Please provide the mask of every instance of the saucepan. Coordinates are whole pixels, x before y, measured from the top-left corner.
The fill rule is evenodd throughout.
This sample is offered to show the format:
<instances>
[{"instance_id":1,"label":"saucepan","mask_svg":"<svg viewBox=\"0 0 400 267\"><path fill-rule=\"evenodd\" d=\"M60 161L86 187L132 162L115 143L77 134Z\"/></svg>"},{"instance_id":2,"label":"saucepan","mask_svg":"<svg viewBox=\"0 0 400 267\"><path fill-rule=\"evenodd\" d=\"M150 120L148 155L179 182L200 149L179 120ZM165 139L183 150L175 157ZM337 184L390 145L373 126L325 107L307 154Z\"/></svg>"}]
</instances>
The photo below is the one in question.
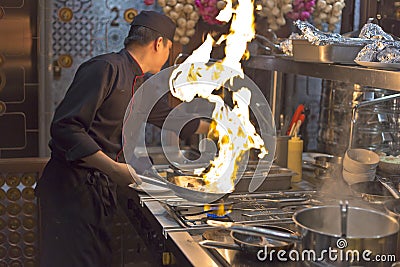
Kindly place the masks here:
<instances>
[{"instance_id":1,"label":"saucepan","mask_svg":"<svg viewBox=\"0 0 400 267\"><path fill-rule=\"evenodd\" d=\"M337 156L328 155L324 156L317 156L314 158L316 162L306 162L306 164L308 164L316 168L315 169L314 171L317 176L322 176L328 172L330 170L332 170L342 165L343 159L344 158Z\"/></svg>"},{"instance_id":2,"label":"saucepan","mask_svg":"<svg viewBox=\"0 0 400 267\"><path fill-rule=\"evenodd\" d=\"M372 260L377 255L382 255L395 254L397 245L397 236L399 229L399 224L395 219L382 212L358 207L341 207L333 205L331 206L317 206L296 211L293 216L293 220L298 228L298 231L293 234L277 230L273 230L257 227L227 222L213 221L207 221L210 225L222 227L243 233L258 235L285 241L286 240L301 242L301 250L309 252L318 256L324 257L323 262L331 262L335 260L335 265L339 263L347 264L349 260L356 261L357 264L368 265L367 259L362 257L350 259L342 258L331 259L328 255L328 251L334 250L339 251L342 249L344 256L357 250L360 256L366 249L372 252L367 256ZM371 266L385 266L385 263L372 262ZM316 257L305 260L315 261Z\"/></svg>"},{"instance_id":3,"label":"saucepan","mask_svg":"<svg viewBox=\"0 0 400 267\"><path fill-rule=\"evenodd\" d=\"M143 175L138 175L142 180L143 182L162 187L167 188L171 190L178 196L190 201L201 203L209 203L214 202L223 198L227 197L231 192L207 192L205 186L205 182L203 178L198 176L181 175L173 176L165 178L158 175L152 175L152 177L147 176Z\"/></svg>"},{"instance_id":4,"label":"saucepan","mask_svg":"<svg viewBox=\"0 0 400 267\"><path fill-rule=\"evenodd\" d=\"M273 250L277 252L281 250L288 251L294 247L294 241L281 241L263 236L256 235L240 232L234 231L230 231L229 235L233 239L234 243L223 242L219 241L212 240L215 236L214 232L206 231L202 236L207 240L200 241L199 244L203 247L215 249L229 249L236 250L242 252L247 255L252 259L259 260L262 258L269 259L274 257L267 257L268 253ZM263 226L262 228L266 229L283 231L289 234L294 234L294 232L286 228L281 227L277 226ZM218 231L217 229L212 231Z\"/></svg>"}]
</instances>

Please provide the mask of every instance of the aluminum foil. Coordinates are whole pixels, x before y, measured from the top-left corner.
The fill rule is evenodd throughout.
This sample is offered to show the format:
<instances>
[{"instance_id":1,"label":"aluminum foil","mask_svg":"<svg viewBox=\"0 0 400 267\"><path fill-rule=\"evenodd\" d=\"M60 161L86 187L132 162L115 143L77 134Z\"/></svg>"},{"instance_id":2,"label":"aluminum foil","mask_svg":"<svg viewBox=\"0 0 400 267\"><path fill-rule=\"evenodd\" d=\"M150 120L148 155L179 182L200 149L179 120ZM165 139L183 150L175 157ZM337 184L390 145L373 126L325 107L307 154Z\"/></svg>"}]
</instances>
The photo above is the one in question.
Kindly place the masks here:
<instances>
[{"instance_id":1,"label":"aluminum foil","mask_svg":"<svg viewBox=\"0 0 400 267\"><path fill-rule=\"evenodd\" d=\"M367 45L359 52L355 60L360 61L374 62L391 63L400 63L400 42L392 41L376 41Z\"/></svg>"},{"instance_id":2,"label":"aluminum foil","mask_svg":"<svg viewBox=\"0 0 400 267\"><path fill-rule=\"evenodd\" d=\"M294 22L294 24L302 33L305 38L311 43L315 45L325 45L332 44L340 42L342 42L345 38L340 35L341 34L333 33L326 33L321 31L314 26L308 22L299 20L298 20Z\"/></svg>"},{"instance_id":3,"label":"aluminum foil","mask_svg":"<svg viewBox=\"0 0 400 267\"><path fill-rule=\"evenodd\" d=\"M303 39L305 38L301 35L297 33L291 33L291 34L288 39L285 40L279 44L279 49L284 53L289 56L293 56L293 49L292 40L295 39Z\"/></svg>"},{"instance_id":4,"label":"aluminum foil","mask_svg":"<svg viewBox=\"0 0 400 267\"><path fill-rule=\"evenodd\" d=\"M392 36L384 31L379 25L372 23L368 23L364 25L360 32L359 36L360 38L378 40L388 40L392 41L394 40Z\"/></svg>"},{"instance_id":5,"label":"aluminum foil","mask_svg":"<svg viewBox=\"0 0 400 267\"><path fill-rule=\"evenodd\" d=\"M386 63L400 63L400 47L391 45L387 45L386 48L381 51L377 54L377 59L379 62Z\"/></svg>"},{"instance_id":6,"label":"aluminum foil","mask_svg":"<svg viewBox=\"0 0 400 267\"><path fill-rule=\"evenodd\" d=\"M352 45L364 45L372 41L366 39L360 38L347 38L337 33L331 33L323 32L318 29L310 23L305 21L298 20L293 23L302 33L305 39L306 39L311 43L315 45L324 46L322 45L336 44L347 45L345 44Z\"/></svg>"}]
</instances>

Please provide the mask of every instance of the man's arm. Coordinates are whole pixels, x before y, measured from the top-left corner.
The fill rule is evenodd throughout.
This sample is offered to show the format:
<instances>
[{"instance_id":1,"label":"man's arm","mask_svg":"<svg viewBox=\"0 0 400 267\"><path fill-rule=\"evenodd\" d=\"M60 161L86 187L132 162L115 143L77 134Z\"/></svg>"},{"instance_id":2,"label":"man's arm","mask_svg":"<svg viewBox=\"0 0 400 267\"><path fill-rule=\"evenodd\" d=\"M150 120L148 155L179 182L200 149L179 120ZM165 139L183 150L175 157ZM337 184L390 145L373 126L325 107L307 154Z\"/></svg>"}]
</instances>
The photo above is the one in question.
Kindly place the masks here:
<instances>
[{"instance_id":1,"label":"man's arm","mask_svg":"<svg viewBox=\"0 0 400 267\"><path fill-rule=\"evenodd\" d=\"M116 162L110 158L104 153L102 151L98 151L90 156L85 157L81 159L84 163L80 165L87 167L96 168L104 173L110 177L113 181L119 185L124 186L134 183L141 184L142 180L138 177L135 171L129 164Z\"/></svg>"}]
</instances>

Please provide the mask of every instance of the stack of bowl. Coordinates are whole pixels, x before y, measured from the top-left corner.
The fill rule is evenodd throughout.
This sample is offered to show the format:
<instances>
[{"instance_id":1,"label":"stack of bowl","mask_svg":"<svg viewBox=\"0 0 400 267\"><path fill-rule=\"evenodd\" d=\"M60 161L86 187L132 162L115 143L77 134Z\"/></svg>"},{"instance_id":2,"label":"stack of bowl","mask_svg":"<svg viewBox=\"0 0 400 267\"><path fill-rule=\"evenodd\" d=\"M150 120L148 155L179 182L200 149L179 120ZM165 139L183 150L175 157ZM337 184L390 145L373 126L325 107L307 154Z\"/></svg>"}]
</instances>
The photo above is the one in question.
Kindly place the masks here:
<instances>
[{"instance_id":1,"label":"stack of bowl","mask_svg":"<svg viewBox=\"0 0 400 267\"><path fill-rule=\"evenodd\" d=\"M365 149L357 148L355 149L348 149L345 154L343 161L343 178L349 185L360 182L367 181L371 181L375 179L376 169L380 160L379 155L372 151Z\"/></svg>"}]
</instances>

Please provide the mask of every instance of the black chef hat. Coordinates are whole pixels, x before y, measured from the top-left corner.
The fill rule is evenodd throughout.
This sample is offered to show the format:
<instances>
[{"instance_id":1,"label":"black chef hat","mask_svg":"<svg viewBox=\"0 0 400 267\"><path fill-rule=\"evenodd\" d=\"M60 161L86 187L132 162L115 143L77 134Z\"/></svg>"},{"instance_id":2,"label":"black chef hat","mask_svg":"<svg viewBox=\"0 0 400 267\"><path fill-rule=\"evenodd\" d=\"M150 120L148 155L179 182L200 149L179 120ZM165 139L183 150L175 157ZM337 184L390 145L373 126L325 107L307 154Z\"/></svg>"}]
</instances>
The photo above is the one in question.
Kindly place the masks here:
<instances>
[{"instance_id":1,"label":"black chef hat","mask_svg":"<svg viewBox=\"0 0 400 267\"><path fill-rule=\"evenodd\" d=\"M131 24L131 29L135 26L143 26L151 29L161 34L161 36L165 37L173 41L173 39L176 27L175 23L167 16L157 12L153 11L142 11L136 16L135 16ZM127 38L129 38L131 31L130 31Z\"/></svg>"}]
</instances>

